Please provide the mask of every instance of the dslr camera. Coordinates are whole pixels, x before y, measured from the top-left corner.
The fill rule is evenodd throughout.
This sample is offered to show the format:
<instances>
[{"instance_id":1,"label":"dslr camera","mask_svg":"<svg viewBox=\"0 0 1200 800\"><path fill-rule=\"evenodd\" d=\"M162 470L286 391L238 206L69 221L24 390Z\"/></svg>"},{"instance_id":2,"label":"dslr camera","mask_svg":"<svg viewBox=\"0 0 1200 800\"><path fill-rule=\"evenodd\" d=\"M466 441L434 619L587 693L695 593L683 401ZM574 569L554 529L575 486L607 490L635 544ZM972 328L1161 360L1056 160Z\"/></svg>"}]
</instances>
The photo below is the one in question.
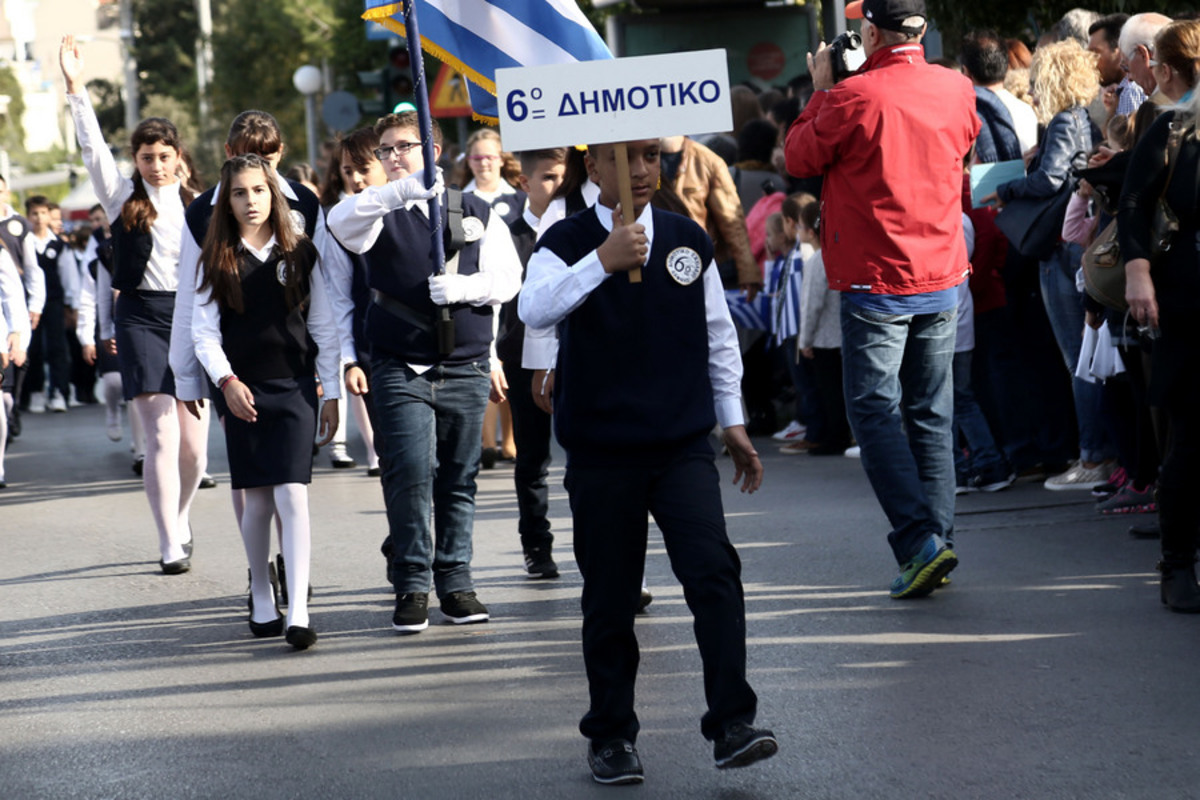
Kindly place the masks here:
<instances>
[{"instance_id":1,"label":"dslr camera","mask_svg":"<svg viewBox=\"0 0 1200 800\"><path fill-rule=\"evenodd\" d=\"M857 32L847 31L836 37L829 45L833 76L833 81L837 83L857 71L865 62L866 58L861 37Z\"/></svg>"}]
</instances>

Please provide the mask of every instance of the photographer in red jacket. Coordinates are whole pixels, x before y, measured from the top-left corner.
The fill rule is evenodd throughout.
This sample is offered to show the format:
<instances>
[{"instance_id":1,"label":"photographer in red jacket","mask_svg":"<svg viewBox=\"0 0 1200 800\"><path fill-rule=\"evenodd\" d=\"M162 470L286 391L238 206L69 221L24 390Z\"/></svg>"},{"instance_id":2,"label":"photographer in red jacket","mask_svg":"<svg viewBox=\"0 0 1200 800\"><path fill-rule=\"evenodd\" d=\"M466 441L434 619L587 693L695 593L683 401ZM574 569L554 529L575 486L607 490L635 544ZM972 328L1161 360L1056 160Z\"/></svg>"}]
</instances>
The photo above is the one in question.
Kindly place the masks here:
<instances>
[{"instance_id":1,"label":"photographer in red jacket","mask_svg":"<svg viewBox=\"0 0 1200 800\"><path fill-rule=\"evenodd\" d=\"M926 63L920 42L927 24L924 0L864 0L847 5L847 18L862 18L861 40L866 62L858 71L835 84L832 51L842 49L822 47L808 58L816 94L788 132L785 151L788 172L797 177L824 176L821 229L824 258L830 287L842 292L843 367L847 410L868 477L893 529L888 537L901 571L890 587L893 599L924 597L941 585L958 560L952 548L955 482L952 453L952 365L955 335L956 287L970 274L961 220L962 163L980 128L971 81L959 74Z\"/></svg>"}]
</instances>

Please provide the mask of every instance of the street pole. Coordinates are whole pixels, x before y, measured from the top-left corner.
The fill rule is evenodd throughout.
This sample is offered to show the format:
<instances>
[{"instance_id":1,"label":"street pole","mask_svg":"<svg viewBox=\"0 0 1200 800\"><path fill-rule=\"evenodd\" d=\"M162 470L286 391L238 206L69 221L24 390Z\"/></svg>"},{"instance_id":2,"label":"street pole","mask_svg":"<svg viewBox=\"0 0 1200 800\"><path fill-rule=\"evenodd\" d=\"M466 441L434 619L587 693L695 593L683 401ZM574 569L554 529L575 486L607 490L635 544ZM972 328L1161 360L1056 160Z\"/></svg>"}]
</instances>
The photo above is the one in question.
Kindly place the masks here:
<instances>
[{"instance_id":1,"label":"street pole","mask_svg":"<svg viewBox=\"0 0 1200 800\"><path fill-rule=\"evenodd\" d=\"M306 133L308 160L311 167L316 168L318 155L318 141L316 96L323 86L324 78L321 68L311 65L306 65L298 68L293 75L293 85L305 98Z\"/></svg>"},{"instance_id":2,"label":"street pole","mask_svg":"<svg viewBox=\"0 0 1200 800\"><path fill-rule=\"evenodd\" d=\"M120 0L119 13L124 81L125 107L125 124L127 132L133 132L140 120L138 67L132 50L135 36L133 19L132 0Z\"/></svg>"}]
</instances>

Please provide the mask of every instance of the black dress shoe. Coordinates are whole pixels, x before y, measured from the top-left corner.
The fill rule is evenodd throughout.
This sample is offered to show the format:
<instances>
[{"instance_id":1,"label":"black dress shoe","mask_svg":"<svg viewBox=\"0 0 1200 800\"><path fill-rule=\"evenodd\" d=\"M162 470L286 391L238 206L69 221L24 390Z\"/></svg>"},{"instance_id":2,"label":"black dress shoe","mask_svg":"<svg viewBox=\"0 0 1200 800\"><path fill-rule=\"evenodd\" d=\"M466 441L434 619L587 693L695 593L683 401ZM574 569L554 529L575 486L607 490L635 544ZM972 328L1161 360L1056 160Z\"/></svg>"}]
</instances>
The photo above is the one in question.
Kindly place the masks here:
<instances>
[{"instance_id":1,"label":"black dress shoe","mask_svg":"<svg viewBox=\"0 0 1200 800\"><path fill-rule=\"evenodd\" d=\"M185 573L190 570L190 559L186 554L184 558L170 562L165 562L160 560L159 564L164 575L176 575Z\"/></svg>"},{"instance_id":2,"label":"black dress shoe","mask_svg":"<svg viewBox=\"0 0 1200 800\"><path fill-rule=\"evenodd\" d=\"M303 650L307 649L316 643L318 637L314 629L309 627L293 626L289 626L286 632L286 639L287 643L297 650Z\"/></svg>"},{"instance_id":3,"label":"black dress shoe","mask_svg":"<svg viewBox=\"0 0 1200 800\"><path fill-rule=\"evenodd\" d=\"M588 765L596 782L608 785L640 783L644 781L644 772L637 750L631 742L623 739L616 739L601 745L595 742L589 743L587 754Z\"/></svg>"},{"instance_id":4,"label":"black dress shoe","mask_svg":"<svg viewBox=\"0 0 1200 800\"><path fill-rule=\"evenodd\" d=\"M133 472L139 477L143 475L144 467L144 456L139 456L134 459L132 466Z\"/></svg>"},{"instance_id":5,"label":"black dress shoe","mask_svg":"<svg viewBox=\"0 0 1200 800\"><path fill-rule=\"evenodd\" d=\"M499 452L497 448L484 448L481 452L481 464L483 469L489 470L494 468L498 458Z\"/></svg>"},{"instance_id":6,"label":"black dress shoe","mask_svg":"<svg viewBox=\"0 0 1200 800\"><path fill-rule=\"evenodd\" d=\"M183 548L185 555L189 560L192 555L194 550L193 543L194 539L184 543Z\"/></svg>"},{"instance_id":7,"label":"black dress shoe","mask_svg":"<svg viewBox=\"0 0 1200 800\"><path fill-rule=\"evenodd\" d=\"M263 623L256 622L251 618L249 621L249 627L253 635L260 638L269 637L274 637L282 635L284 631L284 619L281 614L274 620Z\"/></svg>"}]
</instances>

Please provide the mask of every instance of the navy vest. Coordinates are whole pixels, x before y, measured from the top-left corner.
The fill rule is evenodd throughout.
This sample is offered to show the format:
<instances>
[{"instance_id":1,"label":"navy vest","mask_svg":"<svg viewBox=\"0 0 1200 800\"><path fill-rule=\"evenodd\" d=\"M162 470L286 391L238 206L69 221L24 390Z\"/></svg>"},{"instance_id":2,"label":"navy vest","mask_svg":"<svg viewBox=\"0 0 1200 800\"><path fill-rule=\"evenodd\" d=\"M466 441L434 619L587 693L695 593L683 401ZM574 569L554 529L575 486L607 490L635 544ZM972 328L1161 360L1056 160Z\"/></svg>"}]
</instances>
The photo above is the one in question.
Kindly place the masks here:
<instances>
[{"instance_id":1,"label":"navy vest","mask_svg":"<svg viewBox=\"0 0 1200 800\"><path fill-rule=\"evenodd\" d=\"M523 353L523 343L525 327L519 318L517 310L519 298L519 291L517 296L501 306L499 330L497 335L496 348L499 359L513 366L520 366ZM508 225L519 258L522 265L522 283L525 276L525 268L536 244L536 231L531 228L522 216Z\"/></svg>"},{"instance_id":2,"label":"navy vest","mask_svg":"<svg viewBox=\"0 0 1200 800\"><path fill-rule=\"evenodd\" d=\"M382 218L383 228L376 242L366 254L368 284L371 289L379 291L408 307L413 314L429 321L429 328L419 327L388 312L376 304L369 305L366 320L366 333L372 352L387 352L408 363L427 364L444 363L450 365L469 363L487 358L492 337L493 311L491 306L476 307L464 304L450 306L455 325L455 348L448 356L439 355L434 327L438 311L430 296L428 280L434 273L428 219L421 213L398 208ZM480 241L466 242L459 254L457 274L469 275L479 271ZM488 205L472 195L463 194L462 198L464 218L476 218L485 226L491 212ZM444 203L442 209L444 231L448 215ZM448 262L453 254L447 247L446 256Z\"/></svg>"},{"instance_id":3,"label":"navy vest","mask_svg":"<svg viewBox=\"0 0 1200 800\"><path fill-rule=\"evenodd\" d=\"M689 218L653 208L654 239L641 284L632 284L626 274L615 274L604 281L559 324L559 349L555 387L555 427L559 441L576 462L609 454L669 454L703 439L715 424L714 400L708 370L708 340L703 275L713 260L713 245L706 232ZM567 264L575 265L609 236L593 210L558 222L541 239L537 248L547 248ZM668 261L692 267L678 281L668 269Z\"/></svg>"},{"instance_id":4,"label":"navy vest","mask_svg":"<svg viewBox=\"0 0 1200 800\"><path fill-rule=\"evenodd\" d=\"M110 223L114 265L112 284L114 289L125 291L136 290L142 282L153 248L153 238L150 231L130 231L125 228L122 218L119 216Z\"/></svg>"},{"instance_id":5,"label":"navy vest","mask_svg":"<svg viewBox=\"0 0 1200 800\"><path fill-rule=\"evenodd\" d=\"M45 276L46 301L64 301L64 289L58 267L58 259L66 248L65 242L55 236L47 244L44 250L38 254L38 265L42 270Z\"/></svg>"},{"instance_id":6,"label":"navy vest","mask_svg":"<svg viewBox=\"0 0 1200 800\"><path fill-rule=\"evenodd\" d=\"M261 262L253 255L243 250L239 257L239 268L244 312L240 313L227 308L221 308L222 346L236 375L248 382L313 375L315 365L315 346L310 343L306 327L307 303L303 302L289 309L284 285L280 280L280 272L286 265L276 247L267 262ZM306 300L309 293L309 276L316 263L317 253L310 240L299 242L296 253L296 267L304 277L301 282L301 296Z\"/></svg>"},{"instance_id":7,"label":"navy vest","mask_svg":"<svg viewBox=\"0 0 1200 800\"><path fill-rule=\"evenodd\" d=\"M25 239L30 234L32 229L30 224L24 216L14 213L12 216L0 222L0 244L8 250L20 273L24 277L25 270L31 266L24 263L24 253L23 248Z\"/></svg>"}]
</instances>

